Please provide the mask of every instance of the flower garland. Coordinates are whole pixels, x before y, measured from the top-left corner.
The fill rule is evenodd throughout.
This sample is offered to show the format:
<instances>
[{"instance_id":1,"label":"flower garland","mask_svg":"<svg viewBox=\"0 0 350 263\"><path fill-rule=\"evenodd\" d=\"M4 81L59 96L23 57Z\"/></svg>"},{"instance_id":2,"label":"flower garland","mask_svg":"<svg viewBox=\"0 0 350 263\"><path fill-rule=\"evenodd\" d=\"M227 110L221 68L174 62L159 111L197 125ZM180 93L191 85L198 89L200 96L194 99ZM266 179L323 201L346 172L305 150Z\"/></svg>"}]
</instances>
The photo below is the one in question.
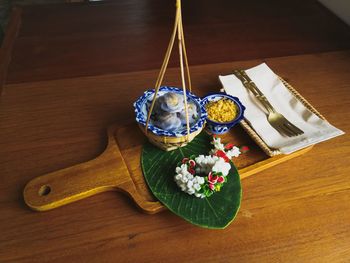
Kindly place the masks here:
<instances>
[{"instance_id":1,"label":"flower garland","mask_svg":"<svg viewBox=\"0 0 350 263\"><path fill-rule=\"evenodd\" d=\"M242 152L245 152L249 149L245 146L240 149L232 144L233 143L225 144L221 143L221 138L213 137L213 141L211 143L214 147L207 156L201 155L197 156L192 156L189 158L184 158L180 164L176 168L176 174L174 178L176 183L182 191L200 198L209 197L214 193L220 191L225 182L228 180L227 176L231 168L230 160L234 157L238 157Z\"/></svg>"}]
</instances>

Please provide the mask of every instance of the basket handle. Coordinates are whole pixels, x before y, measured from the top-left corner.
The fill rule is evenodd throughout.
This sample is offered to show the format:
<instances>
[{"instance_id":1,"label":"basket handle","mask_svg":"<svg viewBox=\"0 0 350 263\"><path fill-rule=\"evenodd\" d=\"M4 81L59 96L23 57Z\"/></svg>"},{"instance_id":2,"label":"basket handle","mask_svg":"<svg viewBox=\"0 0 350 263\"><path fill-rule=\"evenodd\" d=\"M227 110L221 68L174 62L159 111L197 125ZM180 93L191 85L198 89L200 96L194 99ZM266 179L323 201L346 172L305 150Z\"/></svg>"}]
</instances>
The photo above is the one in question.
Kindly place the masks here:
<instances>
[{"instance_id":1,"label":"basket handle","mask_svg":"<svg viewBox=\"0 0 350 263\"><path fill-rule=\"evenodd\" d=\"M190 131L188 111L187 101L186 86L184 66L184 61L185 59L186 72L188 80L189 85L189 89L191 92L191 81L186 50L184 39L184 35L182 23L181 4L181 0L177 0L176 5L176 14L174 27L172 35L166 52L164 60L155 85L155 91L151 106L149 110L145 127L145 133L148 134L148 128L151 115L153 111L158 92L164 77L169 62L170 56L174 45L176 34L178 37L178 43L180 62L181 76L184 98L186 118L186 122L187 130L186 140L189 141L189 135Z\"/></svg>"}]
</instances>

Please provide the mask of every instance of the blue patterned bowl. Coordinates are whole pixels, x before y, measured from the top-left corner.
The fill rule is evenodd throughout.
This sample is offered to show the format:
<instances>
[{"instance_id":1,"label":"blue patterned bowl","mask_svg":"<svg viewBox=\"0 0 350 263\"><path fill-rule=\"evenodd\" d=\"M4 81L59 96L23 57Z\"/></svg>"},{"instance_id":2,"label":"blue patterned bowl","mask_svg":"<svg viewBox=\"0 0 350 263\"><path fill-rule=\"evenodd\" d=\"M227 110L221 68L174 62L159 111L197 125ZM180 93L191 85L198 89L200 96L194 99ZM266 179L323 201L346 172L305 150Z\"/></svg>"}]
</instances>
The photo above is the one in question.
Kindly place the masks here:
<instances>
[{"instance_id":1,"label":"blue patterned bowl","mask_svg":"<svg viewBox=\"0 0 350 263\"><path fill-rule=\"evenodd\" d=\"M204 105L204 108L206 104L210 102L217 101L224 98L233 101L236 106L238 110L238 114L237 114L236 118L229 122L221 122L223 123L213 121L208 118L207 119L207 123L206 127L207 131L208 131L213 134L223 134L229 131L230 129L231 128L242 120L244 116L245 107L242 104L237 97L234 97L225 93L221 92L217 93L211 93L201 99Z\"/></svg>"},{"instance_id":2,"label":"blue patterned bowl","mask_svg":"<svg viewBox=\"0 0 350 263\"><path fill-rule=\"evenodd\" d=\"M154 89L145 91L143 95L137 99L134 105L136 117L136 121L143 127L145 127L149 109L153 99L155 91ZM190 92L186 91L187 100L192 102L196 104L198 112L198 119L190 127L190 134L194 133L202 129L205 123L207 115L205 108L200 98L199 98ZM148 126L148 130L157 136L174 137L182 137L187 135L187 128L185 123L181 128L174 131L168 131L157 127L150 121ZM173 87L163 86L158 90L157 97L161 96L168 92L174 92L179 94L183 94L183 90L178 88Z\"/></svg>"}]
</instances>

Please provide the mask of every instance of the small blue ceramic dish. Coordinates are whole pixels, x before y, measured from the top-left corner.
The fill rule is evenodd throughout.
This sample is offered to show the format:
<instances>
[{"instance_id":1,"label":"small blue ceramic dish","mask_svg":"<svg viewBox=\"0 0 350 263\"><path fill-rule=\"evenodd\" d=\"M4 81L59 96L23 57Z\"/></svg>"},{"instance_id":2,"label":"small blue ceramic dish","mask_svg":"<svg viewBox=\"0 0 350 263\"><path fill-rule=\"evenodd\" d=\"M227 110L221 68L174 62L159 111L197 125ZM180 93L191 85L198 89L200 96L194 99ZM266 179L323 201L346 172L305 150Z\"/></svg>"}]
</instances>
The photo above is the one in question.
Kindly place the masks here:
<instances>
[{"instance_id":1,"label":"small blue ceramic dish","mask_svg":"<svg viewBox=\"0 0 350 263\"><path fill-rule=\"evenodd\" d=\"M220 93L211 93L202 98L202 100L204 107L210 102L219 101L217 100L224 99L228 99L232 101L236 106L238 110L238 112L236 118L229 122L222 122L222 123L211 120L207 117L207 121L206 128L207 131L213 134L223 134L229 131L230 129L231 128L242 120L244 116L245 106L244 107L238 98L237 98L222 92L218 92Z\"/></svg>"},{"instance_id":2,"label":"small blue ceramic dish","mask_svg":"<svg viewBox=\"0 0 350 263\"><path fill-rule=\"evenodd\" d=\"M154 95L155 89L145 91L143 95L137 99L138 100L134 103L134 107L136 116L136 121L141 125L145 127L149 108L152 102ZM193 133L197 131L202 129L205 123L207 115L206 111L200 98L196 96L190 92L186 91L187 101L195 103L197 107L198 118L196 120L190 127L190 133ZM187 130L186 125L182 125L180 129L173 131L164 130L154 125L152 121L148 124L148 130L154 134L158 136L177 137L181 137L187 135ZM184 90L175 87L163 86L158 90L157 97L161 96L169 92L177 93L182 95Z\"/></svg>"}]
</instances>

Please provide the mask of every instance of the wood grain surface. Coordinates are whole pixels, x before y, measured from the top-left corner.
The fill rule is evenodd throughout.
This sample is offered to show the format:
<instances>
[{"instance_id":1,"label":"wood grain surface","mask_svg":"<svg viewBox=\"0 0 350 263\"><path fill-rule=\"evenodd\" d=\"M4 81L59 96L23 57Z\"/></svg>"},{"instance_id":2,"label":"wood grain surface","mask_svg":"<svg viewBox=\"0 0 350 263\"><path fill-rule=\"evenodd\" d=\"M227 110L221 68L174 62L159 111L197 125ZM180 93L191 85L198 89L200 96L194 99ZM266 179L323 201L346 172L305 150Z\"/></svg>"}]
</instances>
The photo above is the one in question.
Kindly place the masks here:
<instances>
[{"instance_id":1,"label":"wood grain surface","mask_svg":"<svg viewBox=\"0 0 350 263\"><path fill-rule=\"evenodd\" d=\"M21 9L17 8L13 8L8 24L8 26L6 30L6 36L4 40L1 44L0 53L0 97L2 94L2 87L5 82L7 78L7 74L9 65L11 60L13 45L18 33L20 27L21 21Z\"/></svg>"},{"instance_id":2,"label":"wood grain surface","mask_svg":"<svg viewBox=\"0 0 350 263\"><path fill-rule=\"evenodd\" d=\"M36 211L48 211L86 198L101 193L111 191L118 191L126 193L144 213L153 214L163 211L165 208L152 194L148 187L141 168L141 152L146 139L143 133L139 128L136 122L123 126L115 124L108 128L108 143L106 149L98 156L94 159L42 175L38 176L27 183L23 191L24 202L31 208ZM249 147L249 151L234 159L234 163L239 173L240 178L242 179L299 156L311 150L313 147L311 146L288 155L280 155L272 157L268 156L250 137L241 127L237 126L230 130L230 132L220 136L223 141L232 143L238 147L243 146ZM168 167L170 171L176 167Z\"/></svg>"},{"instance_id":3,"label":"wood grain surface","mask_svg":"<svg viewBox=\"0 0 350 263\"><path fill-rule=\"evenodd\" d=\"M117 121L122 125L134 118L132 103L145 89L152 87L158 71L154 70L5 85L0 103L0 262L204 262L350 262L350 203L350 167L349 112L350 100L350 51L344 51L264 59L274 71L289 82L333 124L346 132L345 135L320 144L304 155L253 176L242 181L243 197L241 209L235 221L225 230L207 230L196 227L167 211L154 215L141 214L129 199L118 193L104 193L49 212L41 213L33 212L24 205L21 192L27 182L37 176L92 159L102 152L107 143L105 128ZM194 91L198 96L220 88L217 79L218 74L230 73L233 68L249 68L264 60L254 60L202 65L191 67ZM171 68L164 83L179 85L178 68Z\"/></svg>"},{"instance_id":4,"label":"wood grain surface","mask_svg":"<svg viewBox=\"0 0 350 263\"><path fill-rule=\"evenodd\" d=\"M84 3L65 5L49 5L25 7L23 11L21 27L13 46L13 56L6 82L13 83L64 78L136 71L160 68L170 37L175 14L175 0L119 0L105 3L88 4ZM268 0L263 1L255 0L240 1L236 0L192 0L183 2L183 15L185 35L190 64L195 65L291 55L339 50L350 48L350 34L348 26L331 13L316 0L296 0L290 1ZM170 66L178 66L178 60L174 59L170 61Z\"/></svg>"},{"instance_id":5,"label":"wood grain surface","mask_svg":"<svg viewBox=\"0 0 350 263\"><path fill-rule=\"evenodd\" d=\"M118 125L112 125L108 130L108 143L106 148L101 155L92 160L43 175L37 177L27 183L23 191L24 202L35 211L47 211L103 192L114 191L119 191L127 194L144 213L153 214L165 209L157 200L148 201L147 197L151 194L145 196L139 191L132 175L127 166L115 138L115 133ZM141 171L138 171L139 176L138 181L143 180L143 188L147 188ZM132 158L138 161L137 166L139 168L140 153ZM134 143L130 140L130 144Z\"/></svg>"}]
</instances>

